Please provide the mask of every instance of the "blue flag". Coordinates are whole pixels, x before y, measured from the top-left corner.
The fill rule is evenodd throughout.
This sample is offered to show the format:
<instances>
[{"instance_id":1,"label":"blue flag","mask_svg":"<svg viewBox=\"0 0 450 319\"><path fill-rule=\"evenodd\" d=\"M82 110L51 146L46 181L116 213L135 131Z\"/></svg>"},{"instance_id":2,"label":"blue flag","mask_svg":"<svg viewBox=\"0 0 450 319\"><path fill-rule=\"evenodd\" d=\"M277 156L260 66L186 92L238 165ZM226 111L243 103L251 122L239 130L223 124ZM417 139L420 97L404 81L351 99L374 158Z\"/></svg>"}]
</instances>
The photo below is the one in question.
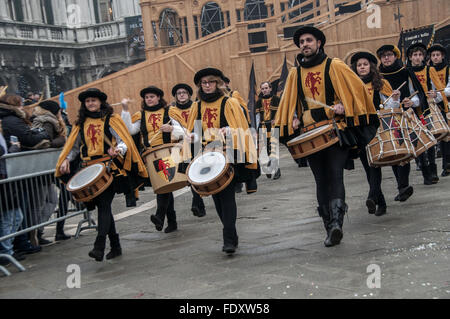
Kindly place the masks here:
<instances>
[{"instance_id":1,"label":"blue flag","mask_svg":"<svg viewBox=\"0 0 450 319\"><path fill-rule=\"evenodd\" d=\"M64 110L66 110L67 106L67 104L64 99L64 92L61 92L59 96L60 107Z\"/></svg>"}]
</instances>

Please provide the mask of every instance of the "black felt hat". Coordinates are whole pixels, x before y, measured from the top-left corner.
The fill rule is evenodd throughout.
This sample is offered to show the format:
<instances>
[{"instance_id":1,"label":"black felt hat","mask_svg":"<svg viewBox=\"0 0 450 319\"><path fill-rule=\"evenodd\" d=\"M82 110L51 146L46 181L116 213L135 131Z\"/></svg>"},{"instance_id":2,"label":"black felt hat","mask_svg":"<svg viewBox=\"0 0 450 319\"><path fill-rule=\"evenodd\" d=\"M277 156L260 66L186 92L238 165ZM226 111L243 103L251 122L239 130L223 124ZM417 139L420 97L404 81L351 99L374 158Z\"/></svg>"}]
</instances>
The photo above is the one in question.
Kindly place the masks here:
<instances>
[{"instance_id":1,"label":"black felt hat","mask_svg":"<svg viewBox=\"0 0 450 319\"><path fill-rule=\"evenodd\" d=\"M296 31L293 37L294 42L298 48L299 47L300 47L299 43L299 39L301 35L306 34L312 34L316 39L321 41L321 48L323 48L324 47L326 42L326 38L323 32L320 30L314 27L310 26L304 26L296 30Z\"/></svg>"},{"instance_id":2,"label":"black felt hat","mask_svg":"<svg viewBox=\"0 0 450 319\"><path fill-rule=\"evenodd\" d=\"M430 54L435 51L439 51L443 53L443 56L444 54L447 58L447 51L445 47L440 44L435 44L429 48L427 52L429 53L427 54Z\"/></svg>"},{"instance_id":3,"label":"black felt hat","mask_svg":"<svg viewBox=\"0 0 450 319\"><path fill-rule=\"evenodd\" d=\"M162 97L164 96L164 92L162 90L155 86L148 86L140 91L140 96L143 98L145 98L145 95L148 93L152 93L160 97Z\"/></svg>"},{"instance_id":4,"label":"black felt hat","mask_svg":"<svg viewBox=\"0 0 450 319\"><path fill-rule=\"evenodd\" d=\"M225 83L228 84L230 83L230 79L224 75L223 78L222 78Z\"/></svg>"},{"instance_id":5,"label":"black felt hat","mask_svg":"<svg viewBox=\"0 0 450 319\"><path fill-rule=\"evenodd\" d=\"M359 59L364 58L368 60L376 65L378 64L378 61L376 57L372 54L368 52L362 51L361 51L354 54L351 59L351 64L356 63Z\"/></svg>"},{"instance_id":6,"label":"black felt hat","mask_svg":"<svg viewBox=\"0 0 450 319\"><path fill-rule=\"evenodd\" d=\"M41 102L40 101L39 106L42 108L49 111L55 115L57 115L60 109L60 107L58 103L54 101L50 100L46 100Z\"/></svg>"},{"instance_id":7,"label":"black felt hat","mask_svg":"<svg viewBox=\"0 0 450 319\"><path fill-rule=\"evenodd\" d=\"M78 99L82 102L84 102L86 98L90 97L94 97L98 98L103 102L107 100L107 95L103 92L96 88L90 88L85 91L81 92L78 97Z\"/></svg>"},{"instance_id":8,"label":"black felt hat","mask_svg":"<svg viewBox=\"0 0 450 319\"><path fill-rule=\"evenodd\" d=\"M379 59L380 58L381 58L382 53L388 51L390 51L394 53L398 59L401 57L401 53L399 49L394 45L383 45L378 49L376 53Z\"/></svg>"},{"instance_id":9,"label":"black felt hat","mask_svg":"<svg viewBox=\"0 0 450 319\"><path fill-rule=\"evenodd\" d=\"M194 82L197 86L198 85L202 77L210 75L217 76L221 78L225 77L224 76L223 73L219 69L213 68L204 68L197 72L194 77Z\"/></svg>"},{"instance_id":10,"label":"black felt hat","mask_svg":"<svg viewBox=\"0 0 450 319\"><path fill-rule=\"evenodd\" d=\"M183 83L178 83L180 84L176 84L172 89L172 94L175 98L176 93L178 89L186 89L191 97L193 93L193 89L187 84Z\"/></svg>"},{"instance_id":11,"label":"black felt hat","mask_svg":"<svg viewBox=\"0 0 450 319\"><path fill-rule=\"evenodd\" d=\"M407 49L406 53L407 57L409 57L411 52L412 52L413 49L417 48L421 48L425 51L425 55L427 51L427 46L425 44L418 42L417 43L410 45Z\"/></svg>"}]
</instances>

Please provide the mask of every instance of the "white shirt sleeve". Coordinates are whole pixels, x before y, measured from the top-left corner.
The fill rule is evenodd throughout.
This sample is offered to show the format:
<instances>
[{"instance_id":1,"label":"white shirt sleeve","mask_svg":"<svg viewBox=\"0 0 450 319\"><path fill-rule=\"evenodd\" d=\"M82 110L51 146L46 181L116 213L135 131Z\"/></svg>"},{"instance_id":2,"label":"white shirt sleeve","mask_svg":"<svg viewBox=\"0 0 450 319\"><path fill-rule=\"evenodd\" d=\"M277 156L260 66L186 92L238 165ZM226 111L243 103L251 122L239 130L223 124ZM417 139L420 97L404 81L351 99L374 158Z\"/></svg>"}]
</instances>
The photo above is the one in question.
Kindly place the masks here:
<instances>
[{"instance_id":1,"label":"white shirt sleeve","mask_svg":"<svg viewBox=\"0 0 450 319\"><path fill-rule=\"evenodd\" d=\"M179 122L170 117L172 126L173 126L173 130L171 133L171 138L172 140L176 140L183 139L185 135L184 130Z\"/></svg>"},{"instance_id":2,"label":"white shirt sleeve","mask_svg":"<svg viewBox=\"0 0 450 319\"><path fill-rule=\"evenodd\" d=\"M443 98L442 100L442 96L440 92L437 92L437 95L435 99L434 98L435 103L437 103L442 102ZM431 79L432 90L436 90L436 86L434 84L432 80Z\"/></svg>"},{"instance_id":3,"label":"white shirt sleeve","mask_svg":"<svg viewBox=\"0 0 450 319\"><path fill-rule=\"evenodd\" d=\"M413 101L413 105L412 107L416 108L420 106L420 100L418 96L419 95L415 95L415 96L411 98L412 103ZM409 80L408 78L409 86L409 90L411 93L411 94L415 92L414 86L413 85L410 78Z\"/></svg>"},{"instance_id":4,"label":"white shirt sleeve","mask_svg":"<svg viewBox=\"0 0 450 319\"><path fill-rule=\"evenodd\" d=\"M75 141L71 150L66 158L67 159L70 161L68 162L72 161L79 155L80 151L81 137L80 133L79 133Z\"/></svg>"},{"instance_id":5,"label":"white shirt sleeve","mask_svg":"<svg viewBox=\"0 0 450 319\"><path fill-rule=\"evenodd\" d=\"M259 111L256 115L256 128L258 128L260 123L260 115Z\"/></svg>"},{"instance_id":6,"label":"white shirt sleeve","mask_svg":"<svg viewBox=\"0 0 450 319\"><path fill-rule=\"evenodd\" d=\"M447 85L444 91L445 95L448 97L450 97L450 74L447 82Z\"/></svg>"},{"instance_id":7,"label":"white shirt sleeve","mask_svg":"<svg viewBox=\"0 0 450 319\"><path fill-rule=\"evenodd\" d=\"M122 119L127 127L130 133L130 135L134 135L140 132L140 129L141 121L139 120L134 123L132 123L131 118L131 116L129 112L125 111L122 110L121 115Z\"/></svg>"},{"instance_id":8,"label":"white shirt sleeve","mask_svg":"<svg viewBox=\"0 0 450 319\"><path fill-rule=\"evenodd\" d=\"M115 137L117 144L117 148L119 148L119 150L122 156L127 152L127 145L123 142L118 134L114 131L112 127L110 127L110 130L111 134Z\"/></svg>"},{"instance_id":9,"label":"white shirt sleeve","mask_svg":"<svg viewBox=\"0 0 450 319\"><path fill-rule=\"evenodd\" d=\"M392 97L384 106L384 108L392 109L393 108L399 108L400 104L400 101L395 101ZM388 97L381 93L379 93L381 101L385 101L389 98Z\"/></svg>"}]
</instances>

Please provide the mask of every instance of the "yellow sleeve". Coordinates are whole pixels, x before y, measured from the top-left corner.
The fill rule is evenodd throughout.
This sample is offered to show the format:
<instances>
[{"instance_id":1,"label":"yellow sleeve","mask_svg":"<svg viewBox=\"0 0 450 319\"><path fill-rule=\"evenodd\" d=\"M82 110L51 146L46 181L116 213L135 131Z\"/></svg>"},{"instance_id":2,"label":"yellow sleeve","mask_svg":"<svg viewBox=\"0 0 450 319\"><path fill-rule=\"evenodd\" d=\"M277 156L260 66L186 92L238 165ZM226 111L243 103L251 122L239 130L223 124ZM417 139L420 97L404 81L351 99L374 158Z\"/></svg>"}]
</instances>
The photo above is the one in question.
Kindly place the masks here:
<instances>
[{"instance_id":1,"label":"yellow sleeve","mask_svg":"<svg viewBox=\"0 0 450 319\"><path fill-rule=\"evenodd\" d=\"M383 79L382 78L383 86L380 92L380 93L388 97L391 95L392 95L393 90L390 84L387 80Z\"/></svg>"},{"instance_id":2,"label":"yellow sleeve","mask_svg":"<svg viewBox=\"0 0 450 319\"><path fill-rule=\"evenodd\" d=\"M55 173L55 177L60 177L61 175L59 169L63 161L65 160L72 149L80 130L80 126L76 125L74 126L73 126L70 134L59 156L56 166Z\"/></svg>"},{"instance_id":3,"label":"yellow sleeve","mask_svg":"<svg viewBox=\"0 0 450 319\"><path fill-rule=\"evenodd\" d=\"M367 125L372 120L374 115L376 116L376 110L373 104L373 101L361 79L342 61L338 59L333 59L330 68L330 77L336 95L345 108L345 117L347 126L352 126Z\"/></svg>"},{"instance_id":4,"label":"yellow sleeve","mask_svg":"<svg viewBox=\"0 0 450 319\"><path fill-rule=\"evenodd\" d=\"M193 102L191 107L190 110L189 116L186 125L187 131L191 133L194 128L194 124L198 114L198 102Z\"/></svg>"},{"instance_id":5,"label":"yellow sleeve","mask_svg":"<svg viewBox=\"0 0 450 319\"><path fill-rule=\"evenodd\" d=\"M430 67L430 76L432 81L436 88L436 90L442 90L445 89L446 85L446 83L442 83L436 70L434 67ZM444 92L442 91L441 91L442 101L444 105L444 112L447 113L448 111L448 100Z\"/></svg>"},{"instance_id":6,"label":"yellow sleeve","mask_svg":"<svg viewBox=\"0 0 450 319\"><path fill-rule=\"evenodd\" d=\"M297 68L291 68L287 78L285 86L275 117L275 126L280 128L280 137L288 137L284 135L294 135L294 130L292 126L294 117L296 110L298 98L297 85ZM302 114L301 108L298 108L297 113L297 117L301 118Z\"/></svg>"}]
</instances>

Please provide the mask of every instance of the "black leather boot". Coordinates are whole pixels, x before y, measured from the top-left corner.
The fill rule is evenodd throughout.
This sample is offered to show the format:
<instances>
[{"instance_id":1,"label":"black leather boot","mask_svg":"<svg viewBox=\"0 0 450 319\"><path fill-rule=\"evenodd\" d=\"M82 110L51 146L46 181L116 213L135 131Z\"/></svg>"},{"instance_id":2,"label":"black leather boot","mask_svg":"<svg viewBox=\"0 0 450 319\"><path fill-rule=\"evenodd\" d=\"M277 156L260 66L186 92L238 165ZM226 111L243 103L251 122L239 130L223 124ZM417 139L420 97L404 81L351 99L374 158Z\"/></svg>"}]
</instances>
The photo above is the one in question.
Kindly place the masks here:
<instances>
[{"instance_id":1,"label":"black leather boot","mask_svg":"<svg viewBox=\"0 0 450 319\"><path fill-rule=\"evenodd\" d=\"M168 226L166 227L164 231L165 233L169 233L177 230L177 223L175 222L168 222Z\"/></svg>"},{"instance_id":2,"label":"black leather boot","mask_svg":"<svg viewBox=\"0 0 450 319\"><path fill-rule=\"evenodd\" d=\"M106 240L106 236L97 235L96 239L94 243L94 249L89 252L89 256L93 258L97 261L99 261L99 262L103 260L105 247Z\"/></svg>"},{"instance_id":3,"label":"black leather boot","mask_svg":"<svg viewBox=\"0 0 450 319\"><path fill-rule=\"evenodd\" d=\"M437 172L437 165L435 164L430 164L429 167L430 167L431 179L433 184L435 184L439 182L439 178Z\"/></svg>"},{"instance_id":4,"label":"black leather boot","mask_svg":"<svg viewBox=\"0 0 450 319\"><path fill-rule=\"evenodd\" d=\"M329 239L332 246L340 244L340 242L343 236L343 231L342 231L344 215L347 210L347 206L342 199L334 199L330 201L330 212L331 218L329 234Z\"/></svg>"},{"instance_id":5,"label":"black leather boot","mask_svg":"<svg viewBox=\"0 0 450 319\"><path fill-rule=\"evenodd\" d=\"M422 167L422 173L424 180L424 185L432 185L433 183L431 171L431 169L429 165L425 166L424 164Z\"/></svg>"},{"instance_id":6,"label":"black leather boot","mask_svg":"<svg viewBox=\"0 0 450 319\"><path fill-rule=\"evenodd\" d=\"M125 194L126 202L126 207L136 207L137 205L135 194L134 192L129 192L131 193Z\"/></svg>"},{"instance_id":7,"label":"black leather boot","mask_svg":"<svg viewBox=\"0 0 450 319\"><path fill-rule=\"evenodd\" d=\"M273 178L273 180L276 180L280 178L281 176L281 172L279 167L275 174Z\"/></svg>"},{"instance_id":8,"label":"black leather boot","mask_svg":"<svg viewBox=\"0 0 450 319\"><path fill-rule=\"evenodd\" d=\"M61 220L63 221L58 222L56 228L55 241L67 240L71 238L71 236L66 235L64 232L64 230L65 220Z\"/></svg>"},{"instance_id":9,"label":"black leather boot","mask_svg":"<svg viewBox=\"0 0 450 319\"><path fill-rule=\"evenodd\" d=\"M319 206L317 209L320 217L323 219L324 228L325 228L327 235L326 240L325 238L324 244L326 247L330 247L333 246L329 234L330 229L331 217L328 206Z\"/></svg>"},{"instance_id":10,"label":"black leather boot","mask_svg":"<svg viewBox=\"0 0 450 319\"><path fill-rule=\"evenodd\" d=\"M161 231L163 228L164 223L164 219L161 218L159 213L157 209L157 211L156 214L150 216L150 219L153 224L154 224L157 231Z\"/></svg>"},{"instance_id":11,"label":"black leather boot","mask_svg":"<svg viewBox=\"0 0 450 319\"><path fill-rule=\"evenodd\" d=\"M106 256L107 261L108 260L122 255L122 252L119 239L119 235L117 234L113 235L109 235L111 250Z\"/></svg>"},{"instance_id":12,"label":"black leather boot","mask_svg":"<svg viewBox=\"0 0 450 319\"><path fill-rule=\"evenodd\" d=\"M387 208L387 207L383 193L380 193L379 197L378 198L378 207L375 213L375 216L381 216L385 214L386 214Z\"/></svg>"},{"instance_id":13,"label":"black leather boot","mask_svg":"<svg viewBox=\"0 0 450 319\"><path fill-rule=\"evenodd\" d=\"M366 205L368 209L368 213L371 214L375 214L376 210L376 201L372 198L368 198L366 201Z\"/></svg>"},{"instance_id":14,"label":"black leather boot","mask_svg":"<svg viewBox=\"0 0 450 319\"><path fill-rule=\"evenodd\" d=\"M230 255L234 253L237 248L238 244L238 237L236 231L236 229L232 230L227 230L223 229L223 238L224 244L222 250L224 252Z\"/></svg>"}]
</instances>

